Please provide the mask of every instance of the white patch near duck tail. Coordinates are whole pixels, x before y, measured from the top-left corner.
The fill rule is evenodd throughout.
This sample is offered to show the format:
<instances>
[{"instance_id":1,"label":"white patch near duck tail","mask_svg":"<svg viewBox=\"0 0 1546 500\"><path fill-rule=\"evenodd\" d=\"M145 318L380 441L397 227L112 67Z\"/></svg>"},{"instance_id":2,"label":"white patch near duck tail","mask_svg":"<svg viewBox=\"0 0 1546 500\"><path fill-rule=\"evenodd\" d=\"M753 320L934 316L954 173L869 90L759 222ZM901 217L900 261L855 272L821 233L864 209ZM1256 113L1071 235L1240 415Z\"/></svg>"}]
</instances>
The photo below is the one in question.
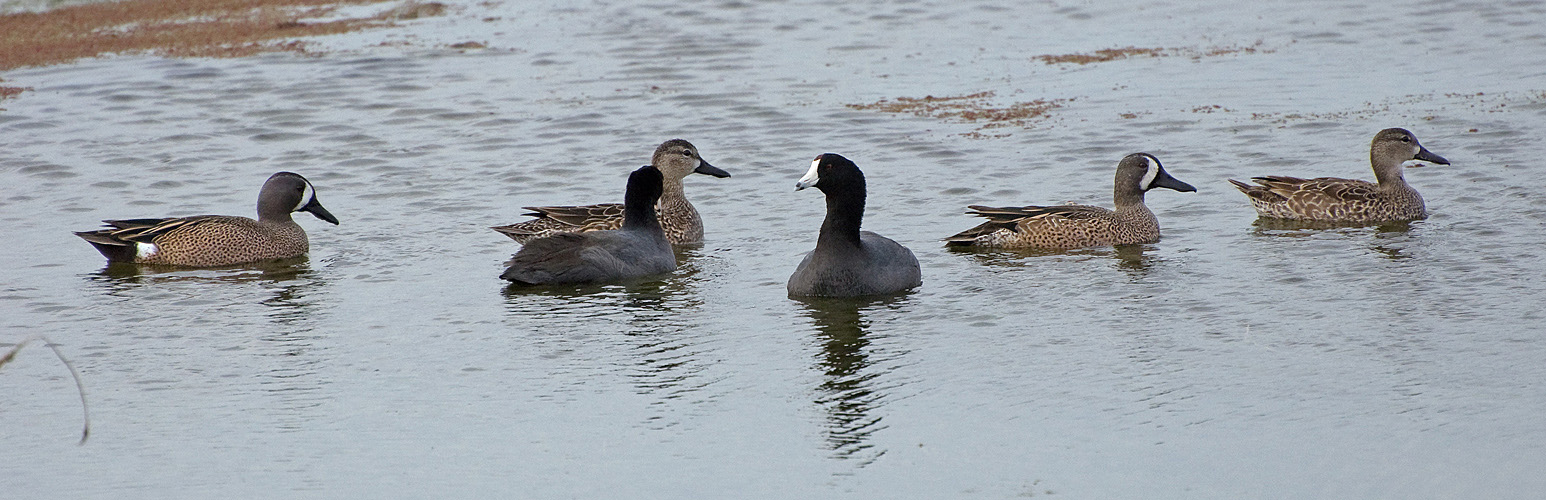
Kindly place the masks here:
<instances>
[{"instance_id":1,"label":"white patch near duck tail","mask_svg":"<svg viewBox=\"0 0 1546 500\"><path fill-rule=\"evenodd\" d=\"M807 173L798 180L796 188L799 190L813 186L819 182L818 168L821 160L822 159L818 158L813 161L811 166Z\"/></svg>"},{"instance_id":2,"label":"white patch near duck tail","mask_svg":"<svg viewBox=\"0 0 1546 500\"><path fill-rule=\"evenodd\" d=\"M1145 191L1152 189L1154 183L1161 171L1161 166L1157 160L1151 156L1147 155L1143 156L1148 165L1147 170L1140 183L1141 189Z\"/></svg>"},{"instance_id":3,"label":"white patch near duck tail","mask_svg":"<svg viewBox=\"0 0 1546 500\"><path fill-rule=\"evenodd\" d=\"M152 243L136 242L135 244L136 250L135 259L140 260L149 258L155 255L159 251L159 247Z\"/></svg>"},{"instance_id":4,"label":"white patch near duck tail","mask_svg":"<svg viewBox=\"0 0 1546 500\"><path fill-rule=\"evenodd\" d=\"M307 181L302 181L305 183L303 192L301 197L301 201L292 209L292 212L299 211L313 200L315 194L312 185Z\"/></svg>"}]
</instances>

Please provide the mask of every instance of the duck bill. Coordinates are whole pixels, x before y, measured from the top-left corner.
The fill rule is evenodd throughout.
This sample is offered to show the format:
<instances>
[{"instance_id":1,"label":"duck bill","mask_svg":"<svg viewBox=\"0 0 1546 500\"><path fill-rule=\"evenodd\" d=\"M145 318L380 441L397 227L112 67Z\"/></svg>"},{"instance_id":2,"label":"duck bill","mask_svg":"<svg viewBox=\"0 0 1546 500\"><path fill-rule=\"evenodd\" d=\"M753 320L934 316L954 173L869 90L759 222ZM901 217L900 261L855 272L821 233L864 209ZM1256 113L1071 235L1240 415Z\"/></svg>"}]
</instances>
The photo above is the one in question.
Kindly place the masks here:
<instances>
[{"instance_id":1,"label":"duck bill","mask_svg":"<svg viewBox=\"0 0 1546 500\"><path fill-rule=\"evenodd\" d=\"M700 165L692 172L694 173L708 175L720 178L726 178L731 177L730 173L712 165L705 161L700 160Z\"/></svg>"},{"instance_id":2,"label":"duck bill","mask_svg":"<svg viewBox=\"0 0 1546 500\"><path fill-rule=\"evenodd\" d=\"M1451 163L1444 158L1430 152L1424 148L1420 147L1420 148L1414 159L1436 164L1448 165Z\"/></svg>"},{"instance_id":3,"label":"duck bill","mask_svg":"<svg viewBox=\"0 0 1546 500\"><path fill-rule=\"evenodd\" d=\"M315 217L338 226L339 220L329 212L313 197L312 201L298 211L311 212Z\"/></svg>"},{"instance_id":4,"label":"duck bill","mask_svg":"<svg viewBox=\"0 0 1546 500\"><path fill-rule=\"evenodd\" d=\"M1162 187L1182 192L1196 192L1196 187L1181 181L1173 177L1166 172L1161 171L1159 178L1153 183L1153 187Z\"/></svg>"}]
</instances>

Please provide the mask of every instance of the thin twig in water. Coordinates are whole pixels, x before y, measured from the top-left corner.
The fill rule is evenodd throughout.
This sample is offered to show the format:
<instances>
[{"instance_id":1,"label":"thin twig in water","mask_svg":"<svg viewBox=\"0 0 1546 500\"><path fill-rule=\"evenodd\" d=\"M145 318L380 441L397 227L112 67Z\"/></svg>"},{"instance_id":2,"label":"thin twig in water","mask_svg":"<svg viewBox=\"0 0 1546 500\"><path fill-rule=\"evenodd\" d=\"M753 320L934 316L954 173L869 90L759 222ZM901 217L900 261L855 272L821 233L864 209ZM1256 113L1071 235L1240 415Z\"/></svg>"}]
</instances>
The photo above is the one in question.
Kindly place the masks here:
<instances>
[{"instance_id":1,"label":"thin twig in water","mask_svg":"<svg viewBox=\"0 0 1546 500\"><path fill-rule=\"evenodd\" d=\"M65 357L55 343L45 336L37 335L23 340L14 346L11 350L0 357L0 367L13 360L19 351L28 344L36 340L40 340L55 353L57 358L67 367L71 374L77 387L82 406L83 416L83 429L81 438L77 445L84 445L89 436L90 428L89 408L87 402L81 377L74 365Z\"/></svg>"}]
</instances>

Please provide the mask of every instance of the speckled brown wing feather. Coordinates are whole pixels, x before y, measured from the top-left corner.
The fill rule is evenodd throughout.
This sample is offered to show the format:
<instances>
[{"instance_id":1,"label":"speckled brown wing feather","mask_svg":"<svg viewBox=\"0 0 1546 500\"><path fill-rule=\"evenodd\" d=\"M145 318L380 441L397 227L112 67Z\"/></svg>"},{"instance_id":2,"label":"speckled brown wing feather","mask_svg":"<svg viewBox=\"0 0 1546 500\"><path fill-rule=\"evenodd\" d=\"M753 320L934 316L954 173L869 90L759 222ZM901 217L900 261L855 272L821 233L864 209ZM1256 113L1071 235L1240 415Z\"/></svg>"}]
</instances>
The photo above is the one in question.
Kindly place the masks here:
<instances>
[{"instance_id":1,"label":"speckled brown wing feather","mask_svg":"<svg viewBox=\"0 0 1546 500\"><path fill-rule=\"evenodd\" d=\"M973 205L968 207L973 211L967 213L985 217L995 220L1017 220L1048 218L1060 218L1074 220L1096 218L1111 211L1100 207L1081 205L1035 206L1011 207L990 207Z\"/></svg>"},{"instance_id":2,"label":"speckled brown wing feather","mask_svg":"<svg viewBox=\"0 0 1546 500\"><path fill-rule=\"evenodd\" d=\"M135 243L155 243L155 238L183 227L187 227L212 220L226 218L222 216L195 216L180 218L160 218L109 220L101 221L110 228L75 233L90 242L103 245L130 246Z\"/></svg>"},{"instance_id":3,"label":"speckled brown wing feather","mask_svg":"<svg viewBox=\"0 0 1546 500\"><path fill-rule=\"evenodd\" d=\"M1377 184L1359 180L1328 177L1308 179L1283 176L1252 177L1255 186L1232 180L1233 184L1251 199L1253 205L1261 216L1293 219L1306 218L1327 218L1334 212L1351 208L1359 208L1381 202Z\"/></svg>"},{"instance_id":4,"label":"speckled brown wing feather","mask_svg":"<svg viewBox=\"0 0 1546 500\"><path fill-rule=\"evenodd\" d=\"M1250 184L1232 179L1228 181L1253 201L1253 204L1262 203L1281 203L1287 199L1283 196L1275 193L1264 186ZM1308 181L1305 179L1290 177L1273 177L1272 179L1280 179L1285 185L1295 185ZM1262 182L1270 179L1266 177L1258 177L1254 179L1258 182Z\"/></svg>"},{"instance_id":5,"label":"speckled brown wing feather","mask_svg":"<svg viewBox=\"0 0 1546 500\"><path fill-rule=\"evenodd\" d=\"M986 237L992 240L1001 240L1014 239L1016 235L1001 234L1001 230L1020 234L1023 225L1035 224L1039 221L1050 222L1054 219L1068 221L1075 221L1096 219L1108 216L1110 211L1099 207L1078 205L1003 207L993 207L970 205L968 214L986 217L988 221L945 239L948 244L967 244L982 243L997 244L997 241L989 242L979 241Z\"/></svg>"},{"instance_id":6,"label":"speckled brown wing feather","mask_svg":"<svg viewBox=\"0 0 1546 500\"><path fill-rule=\"evenodd\" d=\"M1378 186L1372 183L1360 180L1326 177L1307 179L1279 176L1254 177L1252 180L1262 185L1271 192L1288 199L1301 199L1313 201L1323 198L1330 200L1365 201L1375 198Z\"/></svg>"},{"instance_id":7,"label":"speckled brown wing feather","mask_svg":"<svg viewBox=\"0 0 1546 500\"><path fill-rule=\"evenodd\" d=\"M532 212L524 214L535 218L531 220L504 226L497 226L491 228L523 244L531 240L559 233L617 229L623 224L623 204L604 204L576 206L522 207Z\"/></svg>"},{"instance_id":8,"label":"speckled brown wing feather","mask_svg":"<svg viewBox=\"0 0 1546 500\"><path fill-rule=\"evenodd\" d=\"M110 233L112 238L128 242L154 243L156 238L180 230L189 230L202 224L217 223L237 223L250 220L242 217L220 216L208 215L177 218L155 219L136 219L103 221L108 225L115 227Z\"/></svg>"},{"instance_id":9,"label":"speckled brown wing feather","mask_svg":"<svg viewBox=\"0 0 1546 500\"><path fill-rule=\"evenodd\" d=\"M522 207L533 212L524 215L549 218L572 226L583 227L587 230L604 230L615 229L621 226L624 212L624 205L619 203L610 203L580 206Z\"/></svg>"}]
</instances>

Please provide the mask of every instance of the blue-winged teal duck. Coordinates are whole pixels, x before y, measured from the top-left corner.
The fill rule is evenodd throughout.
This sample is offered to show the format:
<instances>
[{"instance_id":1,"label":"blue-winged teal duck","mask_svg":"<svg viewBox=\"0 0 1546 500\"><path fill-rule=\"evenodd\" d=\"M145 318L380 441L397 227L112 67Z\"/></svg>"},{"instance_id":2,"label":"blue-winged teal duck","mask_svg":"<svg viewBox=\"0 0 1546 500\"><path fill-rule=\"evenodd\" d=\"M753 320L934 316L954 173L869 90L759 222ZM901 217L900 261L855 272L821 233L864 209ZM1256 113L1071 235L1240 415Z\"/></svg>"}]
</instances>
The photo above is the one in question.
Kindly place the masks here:
<instances>
[{"instance_id":1,"label":"blue-winged teal duck","mask_svg":"<svg viewBox=\"0 0 1546 500\"><path fill-rule=\"evenodd\" d=\"M111 262L198 267L214 267L301 256L310 250L304 229L292 219L291 212L309 212L318 218L336 225L339 221L318 202L313 186L302 176L289 172L279 172L268 178L260 193L257 206L258 220L235 216L204 215L178 218L106 220L107 229L75 233L90 243Z\"/></svg>"},{"instance_id":2,"label":"blue-winged teal duck","mask_svg":"<svg viewBox=\"0 0 1546 500\"><path fill-rule=\"evenodd\" d=\"M528 241L513 258L500 278L525 285L605 282L670 272L676 269L675 255L656 215L656 203L662 194L663 174L653 166L644 166L630 174L626 188L623 221L619 229L572 233L562 232Z\"/></svg>"},{"instance_id":3,"label":"blue-winged teal duck","mask_svg":"<svg viewBox=\"0 0 1546 500\"><path fill-rule=\"evenodd\" d=\"M788 281L787 288L790 296L811 296L842 297L891 294L919 286L921 282L921 270L917 259L910 250L892 240L871 232L860 230L865 205L866 187L864 175L853 162L838 154L828 153L817 157L806 174L796 184L796 191L815 186L825 194L827 210L814 250L807 254Z\"/></svg>"},{"instance_id":4,"label":"blue-winged teal duck","mask_svg":"<svg viewBox=\"0 0 1546 500\"><path fill-rule=\"evenodd\" d=\"M1248 196L1260 217L1314 221L1351 222L1381 222L1413 220L1427 218L1425 205L1421 195L1404 180L1403 163L1413 160L1449 165L1447 160L1426 150L1410 131L1399 128L1389 128L1379 132L1370 143L1370 160L1378 183L1349 179L1326 177L1309 179L1281 176L1252 177L1257 186L1230 179L1231 183Z\"/></svg>"},{"instance_id":5,"label":"blue-winged teal duck","mask_svg":"<svg viewBox=\"0 0 1546 500\"><path fill-rule=\"evenodd\" d=\"M1144 203L1145 192L1158 186L1183 192L1196 191L1193 186L1178 180L1167 173L1158 159L1146 153L1134 153L1120 160L1116 171L1113 194L1115 210L1083 205L1006 207L969 206L969 213L990 219L980 225L947 238L947 245L1010 248L1066 249L1086 247L1153 243L1160 240L1160 230L1157 219Z\"/></svg>"},{"instance_id":6,"label":"blue-winged teal duck","mask_svg":"<svg viewBox=\"0 0 1546 500\"><path fill-rule=\"evenodd\" d=\"M656 208L661 223L672 245L699 243L703 238L703 224L700 215L683 194L682 180L693 172L722 178L731 177L729 173L704 161L696 148L686 140L674 139L662 143L653 154L651 164L661 172L665 180L663 191ZM612 203L579 206L522 207L533 212L525 214L536 218L528 221L491 228L523 244L532 239L562 232L576 232L617 229L623 224L625 205Z\"/></svg>"}]
</instances>

